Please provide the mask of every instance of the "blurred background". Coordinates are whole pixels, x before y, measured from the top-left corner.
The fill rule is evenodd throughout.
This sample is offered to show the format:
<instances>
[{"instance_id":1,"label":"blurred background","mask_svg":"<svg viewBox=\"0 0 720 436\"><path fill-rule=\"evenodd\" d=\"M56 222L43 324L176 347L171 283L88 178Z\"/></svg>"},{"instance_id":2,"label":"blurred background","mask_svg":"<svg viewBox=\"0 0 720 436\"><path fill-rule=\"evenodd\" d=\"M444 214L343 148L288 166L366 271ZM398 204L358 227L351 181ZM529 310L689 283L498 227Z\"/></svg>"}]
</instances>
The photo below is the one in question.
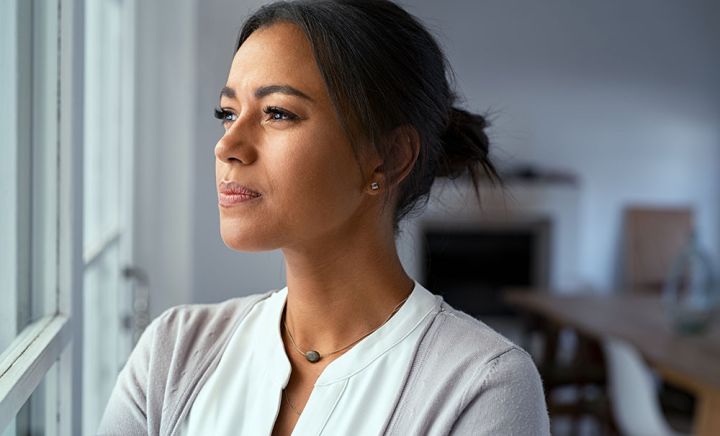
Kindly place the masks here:
<instances>
[{"instance_id":1,"label":"blurred background","mask_svg":"<svg viewBox=\"0 0 720 436\"><path fill-rule=\"evenodd\" d=\"M720 259L720 3L710 0L684 2L657 0L576 2L568 0L466 1L405 0L399 3L429 26L448 56L465 109L490 113L492 154L506 182L505 189L483 187L481 206L474 199L467 180L437 180L426 212L405 222L397 245L409 275L456 307L474 315L532 352L544 380L554 434L720 434L720 351L716 279ZM82 179L83 346L82 435L94 433L118 372L142 329L166 308L183 303L209 303L286 286L282 252L240 253L228 249L220 239L214 176L214 146L223 130L212 114L229 67L238 30L246 15L266 2L251 0L85 0L82 4L84 61L78 81L83 86ZM52 13L63 1L35 2L4 0L2 24L15 38L4 46L34 53L33 62L17 60L15 81L33 101L38 111L44 104L37 82L58 73L41 61L52 49ZM2 145L29 173L15 169L10 192L23 193L23 178L39 171L32 155L25 156L20 142ZM12 216L34 216L19 194L8 197ZM38 230L33 223L16 225L17 245ZM20 425L6 429L6 434L24 434ZM37 132L42 125L13 124ZM14 335L6 333L2 349Z\"/></svg>"}]
</instances>

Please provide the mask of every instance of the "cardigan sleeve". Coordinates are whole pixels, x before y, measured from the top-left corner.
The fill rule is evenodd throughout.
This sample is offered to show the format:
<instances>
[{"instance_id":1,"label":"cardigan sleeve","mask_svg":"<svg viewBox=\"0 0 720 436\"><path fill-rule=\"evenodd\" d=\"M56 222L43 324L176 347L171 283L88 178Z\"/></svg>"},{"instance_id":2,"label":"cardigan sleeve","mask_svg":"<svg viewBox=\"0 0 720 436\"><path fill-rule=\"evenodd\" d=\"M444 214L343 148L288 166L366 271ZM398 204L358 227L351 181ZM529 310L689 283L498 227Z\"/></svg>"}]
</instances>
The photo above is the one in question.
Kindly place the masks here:
<instances>
[{"instance_id":1,"label":"cardigan sleeve","mask_svg":"<svg viewBox=\"0 0 720 436\"><path fill-rule=\"evenodd\" d=\"M549 418L541 379L532 358L526 353L516 348L511 348L490 361L477 376L465 396L460 413L450 432L453 435L550 435Z\"/></svg>"},{"instance_id":2,"label":"cardigan sleeve","mask_svg":"<svg viewBox=\"0 0 720 436\"><path fill-rule=\"evenodd\" d=\"M164 315L155 318L143 332L124 366L118 375L117 379L103 414L97 433L99 435L118 435L129 436L151 434L148 422L148 407L151 407L148 400L150 362L152 347L158 326Z\"/></svg>"}]
</instances>

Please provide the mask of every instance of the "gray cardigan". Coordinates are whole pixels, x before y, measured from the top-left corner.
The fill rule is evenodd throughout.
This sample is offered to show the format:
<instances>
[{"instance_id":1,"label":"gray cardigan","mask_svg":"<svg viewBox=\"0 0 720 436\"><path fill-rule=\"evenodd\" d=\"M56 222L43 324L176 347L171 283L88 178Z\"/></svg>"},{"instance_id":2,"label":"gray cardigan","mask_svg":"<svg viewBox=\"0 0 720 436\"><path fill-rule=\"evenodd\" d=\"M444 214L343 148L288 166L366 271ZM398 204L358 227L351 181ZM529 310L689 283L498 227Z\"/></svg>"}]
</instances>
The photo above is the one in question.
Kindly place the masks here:
<instances>
[{"instance_id":1,"label":"gray cardigan","mask_svg":"<svg viewBox=\"0 0 720 436\"><path fill-rule=\"evenodd\" d=\"M386 424L384 435L550 435L549 420L540 377L530 355L477 319L451 307L438 296L432 320L424 332L402 389ZM154 320L143 333L118 377L98 430L101 435L147 435L180 436L181 426L197 395L217 365L235 327L256 302L268 297L274 290L213 304L187 304L169 308Z\"/></svg>"}]
</instances>

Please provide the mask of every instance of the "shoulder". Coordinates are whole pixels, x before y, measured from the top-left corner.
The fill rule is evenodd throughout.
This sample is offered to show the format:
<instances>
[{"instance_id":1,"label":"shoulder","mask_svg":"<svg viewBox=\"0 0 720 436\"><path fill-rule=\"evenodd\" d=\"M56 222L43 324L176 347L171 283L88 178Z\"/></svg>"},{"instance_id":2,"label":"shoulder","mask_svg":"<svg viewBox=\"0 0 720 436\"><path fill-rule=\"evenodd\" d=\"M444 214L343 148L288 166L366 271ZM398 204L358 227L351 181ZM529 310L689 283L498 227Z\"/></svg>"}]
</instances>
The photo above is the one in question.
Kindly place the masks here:
<instances>
[{"instance_id":1,"label":"shoulder","mask_svg":"<svg viewBox=\"0 0 720 436\"><path fill-rule=\"evenodd\" d=\"M267 298L275 291L266 291L210 304L183 304L168 308L151 322L136 346L138 350L146 349L149 366L148 374L156 379L166 378L166 382L174 385L193 381L186 379L214 364L215 357L219 355L232 334L234 328L258 302Z\"/></svg>"},{"instance_id":2,"label":"shoulder","mask_svg":"<svg viewBox=\"0 0 720 436\"><path fill-rule=\"evenodd\" d=\"M430 330L427 344L428 350L427 365L443 368L450 380L464 380L465 390L462 394L461 402L469 401L472 396L484 390L495 389L510 391L518 387L533 391L535 397L543 397L542 380L531 355L522 348L483 322L443 302Z\"/></svg>"},{"instance_id":3,"label":"shoulder","mask_svg":"<svg viewBox=\"0 0 720 436\"><path fill-rule=\"evenodd\" d=\"M467 390L462 394L466 402L476 392L492 388L511 388L520 385L542 395L542 382L532 356L522 348L483 322L443 302L433 324L429 330L426 344L427 350L426 364L444 369L450 380L464 379ZM509 373L510 378L504 378Z\"/></svg>"},{"instance_id":4,"label":"shoulder","mask_svg":"<svg viewBox=\"0 0 720 436\"><path fill-rule=\"evenodd\" d=\"M183 304L174 306L167 309L154 319L152 323L156 334L166 335L172 333L182 334L189 331L208 330L210 336L215 336L221 333L225 328L229 328L242 318L256 303L268 297L277 290L272 290L229 299L219 303L203 304Z\"/></svg>"},{"instance_id":5,"label":"shoulder","mask_svg":"<svg viewBox=\"0 0 720 436\"><path fill-rule=\"evenodd\" d=\"M210 304L183 304L168 308L152 321L136 345L136 349L146 349L150 364L149 373L157 379L166 377L169 384L192 382L192 379L186 379L214 364L217 356L222 352L234 329L257 303L269 297L274 291L266 291Z\"/></svg>"},{"instance_id":6,"label":"shoulder","mask_svg":"<svg viewBox=\"0 0 720 436\"><path fill-rule=\"evenodd\" d=\"M452 394L453 414L450 434L481 434L550 435L549 417L541 378L533 359L529 353L484 323L465 313L447 306L441 313L443 318L439 329L439 337L446 341L458 344L453 350L453 358L458 362L447 372L456 380L461 380L461 386Z\"/></svg>"},{"instance_id":7,"label":"shoulder","mask_svg":"<svg viewBox=\"0 0 720 436\"><path fill-rule=\"evenodd\" d=\"M531 356L523 349L479 320L442 302L419 345L403 396L404 400L394 428L422 432L451 432L455 434L549 434L549 423L541 379Z\"/></svg>"},{"instance_id":8,"label":"shoulder","mask_svg":"<svg viewBox=\"0 0 720 436\"><path fill-rule=\"evenodd\" d=\"M234 327L256 303L270 296L274 291L268 291L213 304L184 304L170 307L157 316L143 332L118 377L104 412L98 432L102 434L159 434L168 432L165 426L172 425L173 419L186 403L193 392L201 386L201 377L205 377L216 362Z\"/></svg>"},{"instance_id":9,"label":"shoulder","mask_svg":"<svg viewBox=\"0 0 720 436\"><path fill-rule=\"evenodd\" d=\"M436 347L445 345L454 357L462 359L471 359L475 365L484 365L509 352L514 354L518 353L531 360L530 354L483 322L451 306L443 301L428 334L430 335L427 339L433 341Z\"/></svg>"}]
</instances>

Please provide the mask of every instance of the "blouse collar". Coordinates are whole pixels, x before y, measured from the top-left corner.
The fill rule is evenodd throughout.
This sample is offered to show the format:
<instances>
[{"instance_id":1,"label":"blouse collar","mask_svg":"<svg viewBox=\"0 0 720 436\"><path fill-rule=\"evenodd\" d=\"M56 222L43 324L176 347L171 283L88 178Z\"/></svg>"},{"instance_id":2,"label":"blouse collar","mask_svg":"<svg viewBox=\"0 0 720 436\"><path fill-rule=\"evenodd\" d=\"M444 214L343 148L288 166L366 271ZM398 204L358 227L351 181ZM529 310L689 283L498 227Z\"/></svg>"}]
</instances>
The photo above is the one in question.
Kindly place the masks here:
<instances>
[{"instance_id":1,"label":"blouse collar","mask_svg":"<svg viewBox=\"0 0 720 436\"><path fill-rule=\"evenodd\" d=\"M339 357L327 365L316 382L315 386L329 385L344 380L361 371L396 345L422 324L423 320L440 309L442 298L433 294L414 279L414 287L408 299L392 317L383 325L375 331L360 341ZM291 368L282 339L281 326L281 318L287 297L288 287L287 286L272 294L268 302L272 305L272 317L268 320L271 324L266 331L273 332L267 343L278 369L282 369L287 373L286 384Z\"/></svg>"}]
</instances>

